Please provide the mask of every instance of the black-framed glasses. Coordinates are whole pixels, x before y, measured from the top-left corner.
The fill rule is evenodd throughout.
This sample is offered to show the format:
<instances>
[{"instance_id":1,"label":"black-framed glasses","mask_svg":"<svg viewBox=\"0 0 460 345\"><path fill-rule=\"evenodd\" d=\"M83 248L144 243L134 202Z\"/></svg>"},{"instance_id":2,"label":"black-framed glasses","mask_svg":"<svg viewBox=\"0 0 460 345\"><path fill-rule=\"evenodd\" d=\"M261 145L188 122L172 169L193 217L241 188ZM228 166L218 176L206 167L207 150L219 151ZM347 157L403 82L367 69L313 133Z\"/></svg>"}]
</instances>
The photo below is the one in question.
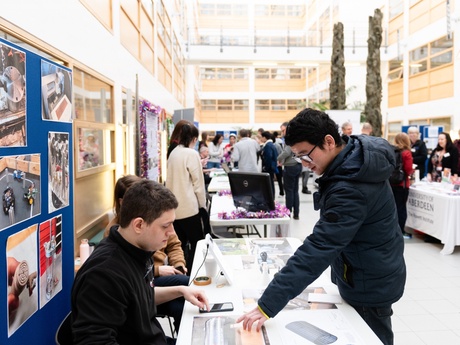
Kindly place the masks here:
<instances>
[{"instance_id":1,"label":"black-framed glasses","mask_svg":"<svg viewBox=\"0 0 460 345\"><path fill-rule=\"evenodd\" d=\"M294 154L292 156L298 163L302 163L302 161L304 161L308 163L312 163L313 161L313 160L310 156L315 149L318 145L317 143L307 154L302 155L298 156Z\"/></svg>"}]
</instances>

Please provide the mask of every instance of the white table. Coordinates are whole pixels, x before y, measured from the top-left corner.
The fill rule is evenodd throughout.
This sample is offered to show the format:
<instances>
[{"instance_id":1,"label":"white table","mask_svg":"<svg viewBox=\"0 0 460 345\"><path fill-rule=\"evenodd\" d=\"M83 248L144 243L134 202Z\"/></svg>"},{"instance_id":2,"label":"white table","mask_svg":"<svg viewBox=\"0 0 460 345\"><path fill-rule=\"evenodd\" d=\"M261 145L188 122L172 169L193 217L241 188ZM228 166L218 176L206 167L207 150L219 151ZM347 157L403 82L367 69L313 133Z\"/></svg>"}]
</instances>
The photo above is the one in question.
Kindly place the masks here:
<instances>
[{"instance_id":1,"label":"white table","mask_svg":"<svg viewBox=\"0 0 460 345\"><path fill-rule=\"evenodd\" d=\"M184 308L180 329L176 345L205 344L202 338L206 327L200 327L207 319L200 318L194 319L196 317L219 317L223 320L229 320L233 322L241 315L254 307L247 298L243 301L243 294L247 291L264 289L269 281L263 278L256 260L257 256L252 251L250 242L261 241L287 241L291 246L293 251L302 244L300 240L292 238L254 239L246 238L238 239L214 240L218 243L235 244L235 253L222 251L227 268L233 269L233 285L227 285L225 277L220 276L212 281L210 285L196 287L205 291L210 303L233 302L234 312L220 312L204 314L199 313L198 308L186 302ZM354 309L343 301L336 305L336 309L325 308L323 303L310 304L310 306L301 310L285 309L272 319L265 322L266 333L271 344L282 345L310 344L311 343L285 328L286 324L295 320L305 320L339 337L334 345L352 344L357 345L365 345L382 344L377 337ZM330 282L330 272L328 268L310 287L322 287L326 293L325 296L341 300L336 286ZM253 344L264 344L261 339L262 333L242 331L241 324L233 324L230 328L236 330L231 334L244 339L237 343L242 345ZM205 247L204 240L198 242L191 277L195 277L198 268L198 276L206 276L205 265L201 266ZM242 243L246 243L249 255L241 255ZM267 246L257 244L269 253L269 258L274 258Z\"/></svg>"},{"instance_id":2,"label":"white table","mask_svg":"<svg viewBox=\"0 0 460 345\"><path fill-rule=\"evenodd\" d=\"M258 233L257 229L255 227L258 225L264 225L264 237L267 237L267 225L281 225L290 223L290 217L276 218L258 218L260 219L252 218L224 219L219 219L219 213L224 212L230 213L236 209L233 203L233 198L229 195L220 196L216 194L212 198L211 208L210 215L210 225L213 226L229 227L238 226L253 226Z\"/></svg>"},{"instance_id":3,"label":"white table","mask_svg":"<svg viewBox=\"0 0 460 345\"><path fill-rule=\"evenodd\" d=\"M224 190L230 190L230 185L228 177L228 175L224 174L226 175L217 175L213 177L212 178L208 186L208 192L211 193L215 193Z\"/></svg>"},{"instance_id":4,"label":"white table","mask_svg":"<svg viewBox=\"0 0 460 345\"><path fill-rule=\"evenodd\" d=\"M406 226L423 232L440 240L444 245L441 253L445 255L452 254L456 245L460 245L460 193L452 190L454 186L440 183L420 182L410 187L407 205L407 217Z\"/></svg>"}]
</instances>

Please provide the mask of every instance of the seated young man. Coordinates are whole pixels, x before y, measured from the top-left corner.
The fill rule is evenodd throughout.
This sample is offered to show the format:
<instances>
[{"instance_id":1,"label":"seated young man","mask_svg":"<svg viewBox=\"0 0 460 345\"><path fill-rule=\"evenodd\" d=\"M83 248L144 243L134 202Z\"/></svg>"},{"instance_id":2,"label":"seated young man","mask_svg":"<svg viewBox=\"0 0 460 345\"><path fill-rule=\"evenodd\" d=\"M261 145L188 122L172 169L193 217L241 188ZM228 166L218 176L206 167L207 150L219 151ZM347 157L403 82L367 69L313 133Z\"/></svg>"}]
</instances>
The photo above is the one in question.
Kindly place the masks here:
<instances>
[{"instance_id":1,"label":"seated young man","mask_svg":"<svg viewBox=\"0 0 460 345\"><path fill-rule=\"evenodd\" d=\"M109 236L102 241L77 273L73 286L71 299L72 307L72 330L74 344L168 344L161 327L156 318L156 305L183 296L186 300L199 307L209 309L209 304L204 293L187 286L155 287L152 254L166 244L170 235L174 233L173 224L178 203L172 192L160 184L149 180L141 180L130 187L124 196L120 212L120 223L111 228Z\"/></svg>"}]
</instances>

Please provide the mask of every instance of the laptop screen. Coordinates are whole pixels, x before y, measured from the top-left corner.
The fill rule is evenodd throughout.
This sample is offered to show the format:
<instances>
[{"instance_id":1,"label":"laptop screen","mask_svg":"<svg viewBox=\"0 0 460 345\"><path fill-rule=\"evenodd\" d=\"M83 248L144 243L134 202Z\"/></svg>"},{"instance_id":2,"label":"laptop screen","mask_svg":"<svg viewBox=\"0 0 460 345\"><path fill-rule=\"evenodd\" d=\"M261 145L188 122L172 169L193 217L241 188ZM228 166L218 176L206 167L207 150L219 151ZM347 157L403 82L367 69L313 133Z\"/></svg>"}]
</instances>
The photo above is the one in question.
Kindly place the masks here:
<instances>
[{"instance_id":1,"label":"laptop screen","mask_svg":"<svg viewBox=\"0 0 460 345\"><path fill-rule=\"evenodd\" d=\"M235 207L242 207L251 212L266 211L274 210L275 206L270 177L268 173L259 173L237 172L228 172L229 182Z\"/></svg>"}]
</instances>

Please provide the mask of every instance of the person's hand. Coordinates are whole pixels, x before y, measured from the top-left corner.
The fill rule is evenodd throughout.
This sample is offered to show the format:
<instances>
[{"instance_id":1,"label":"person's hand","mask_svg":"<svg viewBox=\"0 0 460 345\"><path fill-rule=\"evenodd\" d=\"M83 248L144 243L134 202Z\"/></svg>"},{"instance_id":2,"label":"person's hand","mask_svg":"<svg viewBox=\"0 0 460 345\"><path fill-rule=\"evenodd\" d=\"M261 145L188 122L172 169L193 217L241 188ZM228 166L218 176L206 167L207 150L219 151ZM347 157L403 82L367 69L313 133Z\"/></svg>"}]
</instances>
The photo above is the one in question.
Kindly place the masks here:
<instances>
[{"instance_id":1,"label":"person's hand","mask_svg":"<svg viewBox=\"0 0 460 345\"><path fill-rule=\"evenodd\" d=\"M267 319L267 317L262 313L258 307L256 307L251 311L239 317L236 321L236 323L241 323L239 322L243 321L243 329L249 331L251 330L254 323L257 322L257 326L256 328L257 332L259 332L262 326Z\"/></svg>"},{"instance_id":2,"label":"person's hand","mask_svg":"<svg viewBox=\"0 0 460 345\"><path fill-rule=\"evenodd\" d=\"M162 276L167 276L179 274L183 274L182 272L172 266L166 265L162 265L164 266L159 266L159 275Z\"/></svg>"},{"instance_id":3,"label":"person's hand","mask_svg":"<svg viewBox=\"0 0 460 345\"><path fill-rule=\"evenodd\" d=\"M209 303L205 293L201 290L197 290L191 287L185 286L181 286L183 297L188 301L194 305L199 307L201 309L205 309L209 311L210 309Z\"/></svg>"}]
</instances>

